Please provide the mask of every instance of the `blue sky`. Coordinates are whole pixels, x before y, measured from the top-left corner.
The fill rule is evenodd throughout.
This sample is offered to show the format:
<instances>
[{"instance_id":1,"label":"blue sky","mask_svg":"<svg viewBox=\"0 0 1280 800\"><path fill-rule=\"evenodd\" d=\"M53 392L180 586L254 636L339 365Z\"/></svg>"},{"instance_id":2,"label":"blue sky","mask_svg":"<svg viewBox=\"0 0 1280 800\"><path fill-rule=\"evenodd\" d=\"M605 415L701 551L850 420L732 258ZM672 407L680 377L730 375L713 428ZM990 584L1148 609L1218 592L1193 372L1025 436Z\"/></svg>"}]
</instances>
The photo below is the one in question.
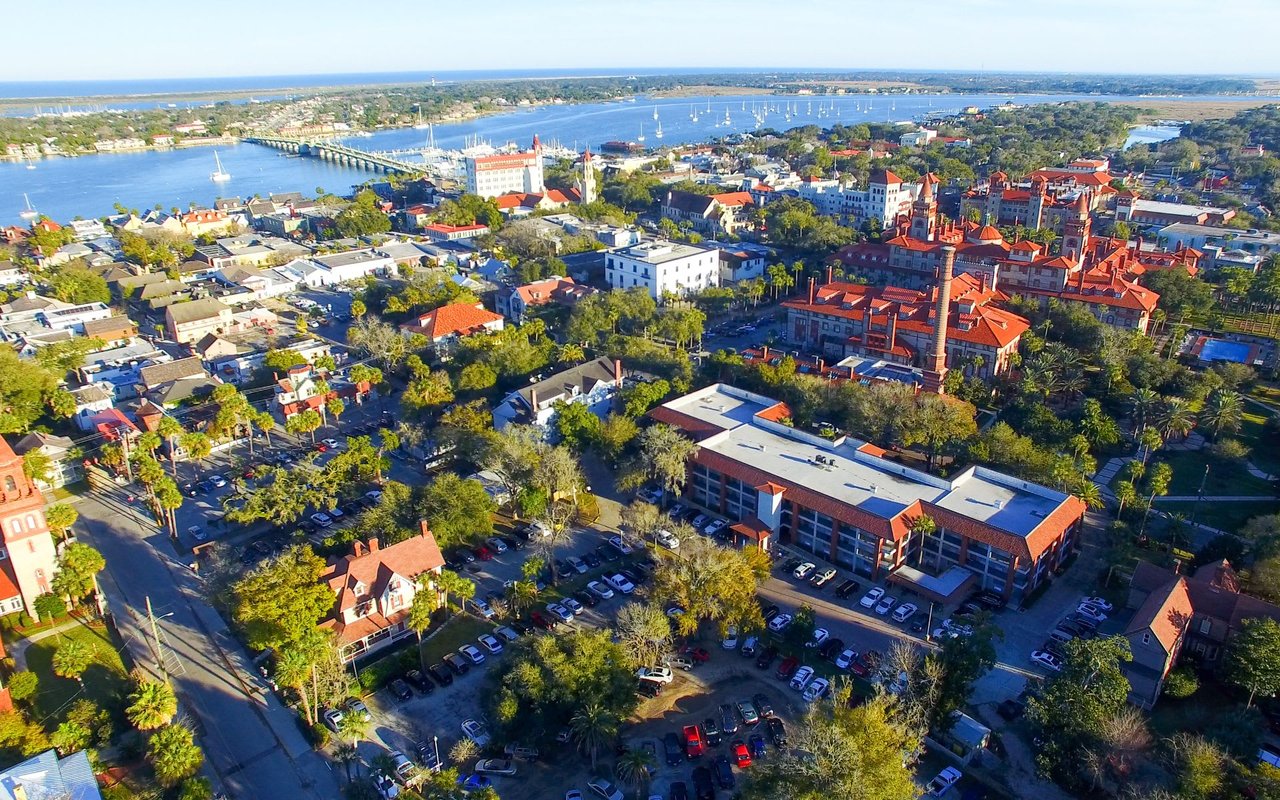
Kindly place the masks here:
<instances>
[{"instance_id":1,"label":"blue sky","mask_svg":"<svg viewBox=\"0 0 1280 800\"><path fill-rule=\"evenodd\" d=\"M1084 72L1280 74L1280 50L1266 40L1280 25L1278 0L908 0L901 2L854 0L502 0L483 2L309 0L301 3L200 3L113 5L94 0L46 0L40 11L57 16L57 25L36 35L7 36L0 81L58 80L530 68L727 67L896 68ZM363 20L352 16L352 9L369 13Z\"/></svg>"}]
</instances>

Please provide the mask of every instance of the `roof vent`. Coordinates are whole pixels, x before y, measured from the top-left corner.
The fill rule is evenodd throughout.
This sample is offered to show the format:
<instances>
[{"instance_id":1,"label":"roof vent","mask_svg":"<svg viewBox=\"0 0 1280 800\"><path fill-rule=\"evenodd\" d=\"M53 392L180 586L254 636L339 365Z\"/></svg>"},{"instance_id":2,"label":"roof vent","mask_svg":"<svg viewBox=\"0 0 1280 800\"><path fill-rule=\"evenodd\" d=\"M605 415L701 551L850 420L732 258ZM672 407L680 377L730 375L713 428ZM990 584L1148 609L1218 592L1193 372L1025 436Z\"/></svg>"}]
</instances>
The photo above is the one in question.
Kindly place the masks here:
<instances>
[{"instance_id":1,"label":"roof vent","mask_svg":"<svg viewBox=\"0 0 1280 800\"><path fill-rule=\"evenodd\" d=\"M996 500L992 502L995 509L1002 509L1004 505L1004 500Z\"/></svg>"}]
</instances>

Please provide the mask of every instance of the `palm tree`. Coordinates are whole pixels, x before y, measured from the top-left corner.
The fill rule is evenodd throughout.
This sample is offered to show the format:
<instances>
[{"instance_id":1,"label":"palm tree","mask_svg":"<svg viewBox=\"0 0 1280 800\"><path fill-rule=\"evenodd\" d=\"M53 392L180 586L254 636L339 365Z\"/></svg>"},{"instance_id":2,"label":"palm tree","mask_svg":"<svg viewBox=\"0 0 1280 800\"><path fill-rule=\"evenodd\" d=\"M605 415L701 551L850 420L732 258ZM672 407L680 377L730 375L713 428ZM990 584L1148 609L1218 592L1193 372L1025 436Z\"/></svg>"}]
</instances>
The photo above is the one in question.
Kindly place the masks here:
<instances>
[{"instance_id":1,"label":"palm tree","mask_svg":"<svg viewBox=\"0 0 1280 800\"><path fill-rule=\"evenodd\" d=\"M921 537L920 548L920 557L918 561L918 566L922 565L926 543L929 537L933 536L937 531L936 522L929 516L925 514L921 514L910 521L909 528L912 533ZM939 548L941 543L939 538Z\"/></svg>"},{"instance_id":2,"label":"palm tree","mask_svg":"<svg viewBox=\"0 0 1280 800\"><path fill-rule=\"evenodd\" d=\"M615 768L616 777L625 785L635 790L638 795L644 794L641 790L648 786L651 780L650 769L656 766L653 754L646 750L638 748L628 750L618 758Z\"/></svg>"},{"instance_id":3,"label":"palm tree","mask_svg":"<svg viewBox=\"0 0 1280 800\"><path fill-rule=\"evenodd\" d=\"M440 606L440 595L437 589L425 575L419 579L419 585L409 608L407 622L409 627L417 633L419 643L421 642L423 633L430 627L434 613Z\"/></svg>"},{"instance_id":4,"label":"palm tree","mask_svg":"<svg viewBox=\"0 0 1280 800\"><path fill-rule=\"evenodd\" d=\"M599 753L611 743L618 733L619 724L615 714L597 702L588 703L572 716L569 727L571 734L580 747L589 757L592 771L595 770Z\"/></svg>"},{"instance_id":5,"label":"palm tree","mask_svg":"<svg viewBox=\"0 0 1280 800\"><path fill-rule=\"evenodd\" d=\"M1134 434L1146 423L1148 417L1156 407L1160 396L1152 389L1144 387L1135 391L1130 398L1130 405L1134 419Z\"/></svg>"},{"instance_id":6,"label":"palm tree","mask_svg":"<svg viewBox=\"0 0 1280 800\"><path fill-rule=\"evenodd\" d=\"M178 439L185 431L182 425L173 417L166 415L161 417L156 432L168 443L172 474L176 477L176 463L177 443Z\"/></svg>"},{"instance_id":7,"label":"palm tree","mask_svg":"<svg viewBox=\"0 0 1280 800\"><path fill-rule=\"evenodd\" d=\"M1234 432L1240 428L1244 411L1243 399L1238 393L1220 388L1214 390L1206 400L1199 417L1200 423L1211 431L1211 438L1216 441L1222 432Z\"/></svg>"},{"instance_id":8,"label":"palm tree","mask_svg":"<svg viewBox=\"0 0 1280 800\"><path fill-rule=\"evenodd\" d=\"M128 697L130 703L125 712L131 724L140 731L154 730L169 724L177 711L177 700L173 689L167 682L141 679L132 693Z\"/></svg>"},{"instance_id":9,"label":"palm tree","mask_svg":"<svg viewBox=\"0 0 1280 800\"><path fill-rule=\"evenodd\" d=\"M1088 508L1093 509L1101 508L1104 504L1102 493L1100 488L1093 482L1089 480L1081 480L1076 488L1076 495L1085 503Z\"/></svg>"},{"instance_id":10,"label":"palm tree","mask_svg":"<svg viewBox=\"0 0 1280 800\"><path fill-rule=\"evenodd\" d=\"M1195 427L1196 421L1196 415L1185 398L1177 397L1169 397L1162 403L1156 415L1155 420L1161 431L1167 439L1176 436L1180 439L1185 439Z\"/></svg>"},{"instance_id":11,"label":"palm tree","mask_svg":"<svg viewBox=\"0 0 1280 800\"><path fill-rule=\"evenodd\" d=\"M1122 515L1126 505L1134 503L1138 498L1135 485L1131 481L1123 480L1116 483L1114 489L1114 493L1119 505L1117 512L1117 518Z\"/></svg>"},{"instance_id":12,"label":"palm tree","mask_svg":"<svg viewBox=\"0 0 1280 800\"><path fill-rule=\"evenodd\" d=\"M347 742L341 742L334 749L334 756L344 767L347 780L349 784L352 779L351 768L353 764L358 763L359 759L358 750L354 744Z\"/></svg>"},{"instance_id":13,"label":"palm tree","mask_svg":"<svg viewBox=\"0 0 1280 800\"><path fill-rule=\"evenodd\" d=\"M459 610L463 607L466 601L475 595L475 583L450 570L444 569L434 579L435 586L443 596L442 601L444 607L448 609L450 596L456 597L459 601Z\"/></svg>"}]
</instances>

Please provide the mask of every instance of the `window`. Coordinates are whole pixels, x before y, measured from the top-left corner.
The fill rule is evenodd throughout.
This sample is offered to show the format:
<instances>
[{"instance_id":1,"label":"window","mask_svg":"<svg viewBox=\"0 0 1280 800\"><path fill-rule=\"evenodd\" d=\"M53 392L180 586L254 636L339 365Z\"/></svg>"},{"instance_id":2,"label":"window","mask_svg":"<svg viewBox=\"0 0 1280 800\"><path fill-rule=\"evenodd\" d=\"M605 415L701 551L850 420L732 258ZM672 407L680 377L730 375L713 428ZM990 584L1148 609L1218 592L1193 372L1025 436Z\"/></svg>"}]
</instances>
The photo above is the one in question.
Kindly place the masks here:
<instances>
[{"instance_id":1,"label":"window","mask_svg":"<svg viewBox=\"0 0 1280 800\"><path fill-rule=\"evenodd\" d=\"M11 532L15 533L19 533L23 530L21 522L19 518L15 518L11 520Z\"/></svg>"},{"instance_id":2,"label":"window","mask_svg":"<svg viewBox=\"0 0 1280 800\"><path fill-rule=\"evenodd\" d=\"M1142 643L1145 645L1149 645L1151 640L1151 634L1148 632L1144 632L1142 638Z\"/></svg>"},{"instance_id":3,"label":"window","mask_svg":"<svg viewBox=\"0 0 1280 800\"><path fill-rule=\"evenodd\" d=\"M5 487L6 491L16 491L17 487L16 483L14 479L11 475L5 475Z\"/></svg>"},{"instance_id":4,"label":"window","mask_svg":"<svg viewBox=\"0 0 1280 800\"><path fill-rule=\"evenodd\" d=\"M1199 632L1206 635L1210 634L1212 627L1212 621L1207 617L1201 619L1198 628Z\"/></svg>"}]
</instances>

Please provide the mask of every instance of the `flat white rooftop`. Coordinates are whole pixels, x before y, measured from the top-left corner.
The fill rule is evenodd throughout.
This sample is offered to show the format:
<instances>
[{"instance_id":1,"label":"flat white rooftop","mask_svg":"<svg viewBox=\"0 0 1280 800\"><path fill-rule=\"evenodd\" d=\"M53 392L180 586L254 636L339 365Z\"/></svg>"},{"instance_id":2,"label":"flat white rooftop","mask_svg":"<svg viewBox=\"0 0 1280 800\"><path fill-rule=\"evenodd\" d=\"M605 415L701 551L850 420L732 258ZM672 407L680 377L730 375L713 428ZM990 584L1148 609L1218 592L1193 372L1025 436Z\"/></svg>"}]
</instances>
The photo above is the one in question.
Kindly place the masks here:
<instances>
[{"instance_id":1,"label":"flat white rooftop","mask_svg":"<svg viewBox=\"0 0 1280 800\"><path fill-rule=\"evenodd\" d=\"M1018 536L1027 536L1070 495L981 467L971 467L946 480L860 450L867 443L847 437L831 441L768 419L777 413L761 415L778 405L777 401L719 383L666 403L664 407L720 428L721 432L701 440L700 447L764 472L782 484L802 487L887 520L895 517L919 500Z\"/></svg>"}]
</instances>

